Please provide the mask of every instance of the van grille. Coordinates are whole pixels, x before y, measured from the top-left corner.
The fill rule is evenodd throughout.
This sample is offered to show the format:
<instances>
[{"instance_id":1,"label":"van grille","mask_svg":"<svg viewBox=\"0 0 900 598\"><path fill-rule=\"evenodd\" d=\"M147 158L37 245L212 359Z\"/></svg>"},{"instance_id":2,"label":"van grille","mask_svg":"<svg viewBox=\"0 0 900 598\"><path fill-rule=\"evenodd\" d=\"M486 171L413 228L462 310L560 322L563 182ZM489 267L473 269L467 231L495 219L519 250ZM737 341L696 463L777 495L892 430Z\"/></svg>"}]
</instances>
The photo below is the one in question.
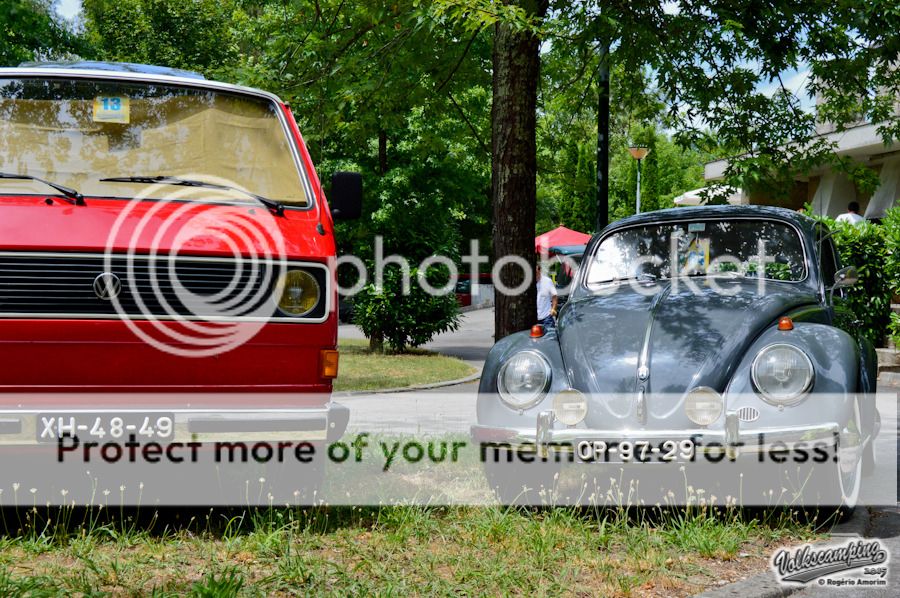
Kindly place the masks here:
<instances>
[{"instance_id":1,"label":"van grille","mask_svg":"<svg viewBox=\"0 0 900 598\"><path fill-rule=\"evenodd\" d=\"M126 256L113 256L107 265L102 254L49 254L0 252L0 316L96 317L117 317L115 301L101 298L94 288L104 288L105 282L94 283L104 273L113 273L121 284L117 299L123 314L136 317L207 317L222 314L222 306L232 303L227 319L280 316L272 297L281 269L278 263L257 262L255 270L249 261L230 259L155 256L153 260L146 256L131 256L131 271ZM316 277L321 289L327 289L326 272L322 267L304 268ZM321 302L306 319L325 316L325 300Z\"/></svg>"}]
</instances>

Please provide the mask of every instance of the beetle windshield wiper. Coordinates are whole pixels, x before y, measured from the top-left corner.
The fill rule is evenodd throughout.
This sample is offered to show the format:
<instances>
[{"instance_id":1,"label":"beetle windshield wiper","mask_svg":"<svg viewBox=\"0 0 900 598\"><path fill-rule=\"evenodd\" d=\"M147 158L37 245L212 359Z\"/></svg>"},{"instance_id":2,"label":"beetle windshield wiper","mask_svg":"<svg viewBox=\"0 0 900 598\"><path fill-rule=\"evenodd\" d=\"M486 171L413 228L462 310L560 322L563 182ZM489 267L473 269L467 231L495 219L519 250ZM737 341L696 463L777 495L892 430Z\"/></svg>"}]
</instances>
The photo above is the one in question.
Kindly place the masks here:
<instances>
[{"instance_id":1,"label":"beetle windshield wiper","mask_svg":"<svg viewBox=\"0 0 900 598\"><path fill-rule=\"evenodd\" d=\"M137 176L102 178L101 182L135 183L152 184L160 184L189 187L194 187L237 192L252 198L264 205L278 216L284 216L284 206L280 203L270 199L244 190L239 188L196 180L161 175L157 176Z\"/></svg>"},{"instance_id":2,"label":"beetle windshield wiper","mask_svg":"<svg viewBox=\"0 0 900 598\"><path fill-rule=\"evenodd\" d=\"M634 276L619 277L596 281L589 282L588 284L601 284L622 283L634 281L650 284L654 283L658 280L657 276L651 273L642 273Z\"/></svg>"},{"instance_id":3,"label":"beetle windshield wiper","mask_svg":"<svg viewBox=\"0 0 900 598\"><path fill-rule=\"evenodd\" d=\"M75 205L82 206L86 205L83 195L77 191L71 188L33 176L29 175L6 173L0 172L0 179L11 180L28 180L38 182L50 187L57 191Z\"/></svg>"}]
</instances>

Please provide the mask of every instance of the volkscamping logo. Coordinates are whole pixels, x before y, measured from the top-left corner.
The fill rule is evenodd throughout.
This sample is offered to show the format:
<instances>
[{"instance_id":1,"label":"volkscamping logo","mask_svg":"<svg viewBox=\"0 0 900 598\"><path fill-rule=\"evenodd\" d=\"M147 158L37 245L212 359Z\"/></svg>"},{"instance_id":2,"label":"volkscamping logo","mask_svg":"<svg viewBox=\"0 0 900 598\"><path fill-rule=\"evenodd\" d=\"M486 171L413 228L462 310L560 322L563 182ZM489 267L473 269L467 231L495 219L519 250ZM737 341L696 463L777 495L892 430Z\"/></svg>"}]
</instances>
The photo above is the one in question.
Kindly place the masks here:
<instances>
[{"instance_id":1,"label":"volkscamping logo","mask_svg":"<svg viewBox=\"0 0 900 598\"><path fill-rule=\"evenodd\" d=\"M794 549L783 548L774 553L770 566L781 584L809 584L816 579L819 586L858 587L887 585L889 553L879 540L853 539L840 544L818 546L807 544ZM855 576L847 576L848 572L860 570Z\"/></svg>"}]
</instances>

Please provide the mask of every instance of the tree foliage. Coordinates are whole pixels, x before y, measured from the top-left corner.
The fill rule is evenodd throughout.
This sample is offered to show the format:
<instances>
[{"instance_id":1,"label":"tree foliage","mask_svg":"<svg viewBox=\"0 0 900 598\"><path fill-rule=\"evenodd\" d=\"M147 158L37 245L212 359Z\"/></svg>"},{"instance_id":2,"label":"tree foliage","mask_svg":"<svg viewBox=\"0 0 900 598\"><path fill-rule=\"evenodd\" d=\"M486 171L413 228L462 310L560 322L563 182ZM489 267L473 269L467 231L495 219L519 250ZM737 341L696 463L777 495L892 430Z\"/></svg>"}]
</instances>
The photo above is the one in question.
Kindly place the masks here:
<instances>
[{"instance_id":1,"label":"tree foliage","mask_svg":"<svg viewBox=\"0 0 900 598\"><path fill-rule=\"evenodd\" d=\"M729 184L749 188L765 186L769 191L786 196L795 178L826 164L846 170L864 190L876 182L872 170L836 154L836 140L817 135L817 123L830 122L839 132L863 119L876 123L885 142L900 134L900 119L893 109L900 87L900 72L896 68L900 47L896 32L900 17L896 3L888 0L850 0L838 3L813 0L801 3L763 0L715 2L686 0L673 5L644 1L608 3L597 0L557 6L559 18L547 27L547 35L566 39L577 45L588 45L602 39L613 43L616 59L628 73L650 72L655 96L666 108L666 122L683 146L719 151L731 158L726 175ZM809 77L799 89L788 88L782 75L809 70ZM817 109L811 111L803 102L818 95Z\"/></svg>"},{"instance_id":2,"label":"tree foliage","mask_svg":"<svg viewBox=\"0 0 900 598\"><path fill-rule=\"evenodd\" d=\"M76 52L83 49L78 37L56 18L50 0L4 0L0 5L0 66L16 66L22 62L63 57L71 52Z\"/></svg>"},{"instance_id":3,"label":"tree foliage","mask_svg":"<svg viewBox=\"0 0 900 598\"><path fill-rule=\"evenodd\" d=\"M83 9L89 41L97 52L106 60L152 64L197 71L208 75L227 71L237 57L237 40L240 18L236 19L237 0L195 0L183 1L161 0L83 0Z\"/></svg>"}]
</instances>

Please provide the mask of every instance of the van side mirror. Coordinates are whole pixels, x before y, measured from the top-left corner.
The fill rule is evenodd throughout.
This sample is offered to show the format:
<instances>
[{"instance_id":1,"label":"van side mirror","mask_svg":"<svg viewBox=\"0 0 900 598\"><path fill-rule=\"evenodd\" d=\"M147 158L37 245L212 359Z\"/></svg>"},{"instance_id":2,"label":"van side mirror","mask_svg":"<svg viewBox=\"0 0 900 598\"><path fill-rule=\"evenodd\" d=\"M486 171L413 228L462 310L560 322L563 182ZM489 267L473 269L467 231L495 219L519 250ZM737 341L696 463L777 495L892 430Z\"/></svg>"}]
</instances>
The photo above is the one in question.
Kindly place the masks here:
<instances>
[{"instance_id":1,"label":"van side mirror","mask_svg":"<svg viewBox=\"0 0 900 598\"><path fill-rule=\"evenodd\" d=\"M362 174L354 172L335 172L332 176L332 183L329 199L332 216L335 220L350 220L360 218L362 210Z\"/></svg>"}]
</instances>

